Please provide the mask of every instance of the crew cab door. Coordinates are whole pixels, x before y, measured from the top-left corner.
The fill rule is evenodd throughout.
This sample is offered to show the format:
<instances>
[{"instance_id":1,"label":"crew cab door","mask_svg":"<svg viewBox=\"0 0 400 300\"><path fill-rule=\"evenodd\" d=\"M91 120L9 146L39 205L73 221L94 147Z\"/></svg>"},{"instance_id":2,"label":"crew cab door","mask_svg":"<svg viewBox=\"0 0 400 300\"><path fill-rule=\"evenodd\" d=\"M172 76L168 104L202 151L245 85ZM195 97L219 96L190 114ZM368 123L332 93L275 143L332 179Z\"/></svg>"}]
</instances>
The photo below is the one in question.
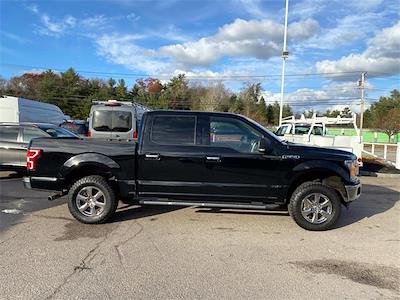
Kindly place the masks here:
<instances>
[{"instance_id":1,"label":"crew cab door","mask_svg":"<svg viewBox=\"0 0 400 300\"><path fill-rule=\"evenodd\" d=\"M204 180L203 163L204 156L199 150L198 145L197 116L194 114L174 114L170 112L161 113L160 112L144 119L143 125L146 132L139 137L138 164L138 193L140 197L184 199L189 199L197 196L202 193L202 181Z\"/></svg>"},{"instance_id":2,"label":"crew cab door","mask_svg":"<svg viewBox=\"0 0 400 300\"><path fill-rule=\"evenodd\" d=\"M284 165L280 164L281 156L273 149L268 149L267 154L261 154L259 151L259 143L264 134L243 119L233 116L211 116L201 119L203 149L205 156L204 162L205 180L207 183L204 188L204 192L215 199L236 199L236 201L251 202L273 202L279 198L280 190L282 187L282 176Z\"/></svg>"}]
</instances>

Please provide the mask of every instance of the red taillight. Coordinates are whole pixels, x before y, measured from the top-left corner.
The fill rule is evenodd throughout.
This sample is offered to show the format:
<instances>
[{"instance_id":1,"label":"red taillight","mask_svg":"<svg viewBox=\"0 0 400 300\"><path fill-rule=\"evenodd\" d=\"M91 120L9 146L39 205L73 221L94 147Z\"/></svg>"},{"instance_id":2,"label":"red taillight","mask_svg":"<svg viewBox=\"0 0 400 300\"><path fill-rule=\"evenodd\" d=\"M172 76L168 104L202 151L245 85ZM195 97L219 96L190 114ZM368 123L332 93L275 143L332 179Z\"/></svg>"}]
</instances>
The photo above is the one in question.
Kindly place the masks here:
<instances>
[{"instance_id":1,"label":"red taillight","mask_svg":"<svg viewBox=\"0 0 400 300\"><path fill-rule=\"evenodd\" d=\"M91 132L92 131L88 130L87 137L91 138L89 137L91 137Z\"/></svg>"},{"instance_id":2,"label":"red taillight","mask_svg":"<svg viewBox=\"0 0 400 300\"><path fill-rule=\"evenodd\" d=\"M37 160L40 156L42 151L41 149L28 149L27 154L27 169L33 171L36 169L36 164Z\"/></svg>"},{"instance_id":3,"label":"red taillight","mask_svg":"<svg viewBox=\"0 0 400 300\"><path fill-rule=\"evenodd\" d=\"M138 135L136 130L135 132L134 130L133 134L133 138L136 139Z\"/></svg>"},{"instance_id":4,"label":"red taillight","mask_svg":"<svg viewBox=\"0 0 400 300\"><path fill-rule=\"evenodd\" d=\"M358 158L357 160L358 164L359 167L363 167L363 163L362 158Z\"/></svg>"}]
</instances>

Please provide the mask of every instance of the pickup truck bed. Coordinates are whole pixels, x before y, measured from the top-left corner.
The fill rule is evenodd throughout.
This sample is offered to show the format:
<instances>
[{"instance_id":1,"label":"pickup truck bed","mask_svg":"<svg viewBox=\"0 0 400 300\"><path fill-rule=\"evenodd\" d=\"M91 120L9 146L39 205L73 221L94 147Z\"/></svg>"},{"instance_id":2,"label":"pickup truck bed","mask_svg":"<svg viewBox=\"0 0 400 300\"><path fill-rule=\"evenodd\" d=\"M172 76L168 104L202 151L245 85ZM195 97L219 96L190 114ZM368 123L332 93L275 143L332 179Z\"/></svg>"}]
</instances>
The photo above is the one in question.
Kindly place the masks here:
<instances>
[{"instance_id":1,"label":"pickup truck bed","mask_svg":"<svg viewBox=\"0 0 400 300\"><path fill-rule=\"evenodd\" d=\"M32 140L31 147L43 149L44 153L38 158L35 170L31 171L31 175L41 175L39 176L30 176L30 185L36 189L55 190L61 192L72 184L76 179L84 177L85 175L98 174L108 178L115 177L118 188L124 196L128 196L130 192L134 196L135 167L136 159L136 151L137 143L133 142L101 141L93 139L88 139L72 140L43 138ZM132 187L128 186L133 183Z\"/></svg>"}]
</instances>

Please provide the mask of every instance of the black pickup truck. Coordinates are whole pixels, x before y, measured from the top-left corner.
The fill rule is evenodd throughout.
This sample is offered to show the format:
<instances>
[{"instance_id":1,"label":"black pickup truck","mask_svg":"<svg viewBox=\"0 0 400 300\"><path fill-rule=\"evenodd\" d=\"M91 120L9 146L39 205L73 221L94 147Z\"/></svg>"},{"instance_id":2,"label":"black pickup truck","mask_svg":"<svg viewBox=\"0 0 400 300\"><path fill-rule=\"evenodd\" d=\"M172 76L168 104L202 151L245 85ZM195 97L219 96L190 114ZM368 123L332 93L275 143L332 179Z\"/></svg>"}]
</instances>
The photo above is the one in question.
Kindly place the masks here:
<instances>
[{"instance_id":1,"label":"black pickup truck","mask_svg":"<svg viewBox=\"0 0 400 300\"><path fill-rule=\"evenodd\" d=\"M144 114L138 142L109 142L89 140L62 140L46 138L34 139L31 143L27 155L28 176L23 179L27 188L52 190L56 192L49 197L49 201L68 193L68 203L71 214L82 223L101 223L110 218L117 209L118 199L143 204L192 206L266 210L286 208L297 224L308 230L327 230L339 219L341 207L358 198L361 192L356 155L344 151L300 145L283 142L259 124L243 116L227 113L219 113L184 111L152 111Z\"/></svg>"}]
</instances>

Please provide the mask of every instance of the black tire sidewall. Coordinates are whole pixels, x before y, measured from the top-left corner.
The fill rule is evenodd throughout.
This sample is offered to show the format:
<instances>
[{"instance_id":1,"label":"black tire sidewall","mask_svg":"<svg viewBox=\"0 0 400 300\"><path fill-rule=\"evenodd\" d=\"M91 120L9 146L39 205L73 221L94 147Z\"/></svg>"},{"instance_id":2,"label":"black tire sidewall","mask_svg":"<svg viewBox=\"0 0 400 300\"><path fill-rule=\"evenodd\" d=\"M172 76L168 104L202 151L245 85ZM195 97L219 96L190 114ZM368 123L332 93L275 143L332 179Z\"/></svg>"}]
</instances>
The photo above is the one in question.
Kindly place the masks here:
<instances>
[{"instance_id":1,"label":"black tire sidewall","mask_svg":"<svg viewBox=\"0 0 400 300\"><path fill-rule=\"evenodd\" d=\"M303 228L308 230L317 231L328 230L335 224L339 217L341 212L341 202L339 196L335 190L325 185L318 183L312 183L308 184L304 184L297 188L293 194L289 206L289 210L290 214L296 223ZM301 213L302 200L307 196L314 193L319 193L327 197L331 201L332 207L332 212L331 216L328 220L323 223L319 224L313 224L306 220Z\"/></svg>"},{"instance_id":2,"label":"black tire sidewall","mask_svg":"<svg viewBox=\"0 0 400 300\"><path fill-rule=\"evenodd\" d=\"M83 223L93 224L105 222L114 212L116 208L115 202L116 202L114 194L110 187L107 183L105 179L99 176L89 176L81 179L76 182L71 188L69 194L68 201L68 205L70 212L74 218ZM83 215L79 210L76 204L76 198L79 191L83 188L88 186L92 186L95 187L101 191L104 195L105 201L105 206L103 211L100 215L92 217Z\"/></svg>"}]
</instances>

